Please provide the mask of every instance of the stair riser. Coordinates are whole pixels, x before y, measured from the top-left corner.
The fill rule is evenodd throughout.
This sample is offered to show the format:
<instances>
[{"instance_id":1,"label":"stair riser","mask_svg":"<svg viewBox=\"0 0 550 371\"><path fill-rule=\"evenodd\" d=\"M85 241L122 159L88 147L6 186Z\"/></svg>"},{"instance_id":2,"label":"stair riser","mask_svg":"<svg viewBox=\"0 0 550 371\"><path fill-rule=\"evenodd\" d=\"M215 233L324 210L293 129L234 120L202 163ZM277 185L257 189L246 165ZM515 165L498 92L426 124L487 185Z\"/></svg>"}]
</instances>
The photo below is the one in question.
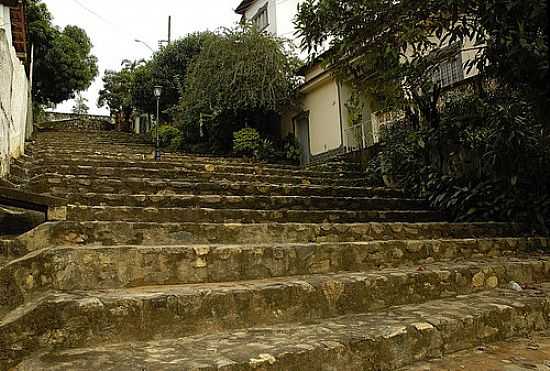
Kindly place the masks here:
<instances>
[{"instance_id":1,"label":"stair riser","mask_svg":"<svg viewBox=\"0 0 550 371\"><path fill-rule=\"evenodd\" d=\"M472 278L484 268L405 275L373 275L342 281L337 278L306 281L302 284L265 286L260 283L231 292L218 288L167 294L152 294L142 296L90 298L73 296L66 300L60 300L63 296L34 308L34 310L2 327L0 333L0 349L16 343L23 346L18 355L23 356L33 351L55 347L78 347L121 342L183 337L201 333L213 333L229 329L265 326L301 320L312 320L385 308L393 305L412 304L449 296L451 292L468 294L477 291ZM481 339L517 335L526 330L541 329L547 326L550 303L547 298L538 297L526 300L529 306L500 308L491 306L465 323L446 317L442 319L445 325L428 327L434 332L437 327L442 332L438 344L445 343L444 351L455 351L470 346ZM505 274L506 266L485 269L490 276L504 282L524 277L528 274ZM548 278L548 272L537 271L536 267L529 272L533 281L525 282L530 284ZM398 331L385 340L402 341L404 336L413 335L408 331ZM387 350L374 348L377 361L386 360ZM452 331L460 332L460 339ZM349 365L342 369L349 370ZM411 287L417 288L413 293Z\"/></svg>"},{"instance_id":2,"label":"stair riser","mask_svg":"<svg viewBox=\"0 0 550 371\"><path fill-rule=\"evenodd\" d=\"M333 211L293 210L285 211L224 209L170 208L163 209L149 208L102 207L70 206L68 210L68 220L77 221L118 221L141 222L180 222L233 223L266 223L270 222L281 223L349 223L372 222L424 222L445 220L444 214L433 211Z\"/></svg>"},{"instance_id":3,"label":"stair riser","mask_svg":"<svg viewBox=\"0 0 550 371\"><path fill-rule=\"evenodd\" d=\"M192 244L249 244L368 241L383 240L410 240L431 239L512 237L524 235L520 225L508 225L495 223L477 224L418 223L414 224L402 223L334 224L275 223L271 224L252 224L164 223L94 222L60 222L43 224L20 238L21 243L30 251L44 248L48 246L84 244L121 245L146 245L150 246Z\"/></svg>"},{"instance_id":4,"label":"stair riser","mask_svg":"<svg viewBox=\"0 0 550 371\"><path fill-rule=\"evenodd\" d=\"M364 179L357 179L313 178L302 176L258 175L251 174L227 173L200 171L157 169L124 168L106 167L97 167L91 168L48 165L40 169L41 172L64 175L70 175L95 177L142 178L156 178L186 181L199 181L204 182L215 181L244 182L254 182L276 184L289 184L306 185L310 184L360 187L367 185Z\"/></svg>"},{"instance_id":5,"label":"stair riser","mask_svg":"<svg viewBox=\"0 0 550 371\"><path fill-rule=\"evenodd\" d=\"M298 197L254 196L233 197L227 196L175 196L127 195L83 194L70 194L65 196L69 203L73 205L90 205L163 208L199 208L226 209L297 210L350 210L354 211L367 210L425 210L429 207L424 201L412 199L366 198L324 197Z\"/></svg>"},{"instance_id":6,"label":"stair riser","mask_svg":"<svg viewBox=\"0 0 550 371\"><path fill-rule=\"evenodd\" d=\"M210 246L194 246L139 248L131 247L109 248L69 248L53 250L43 250L0 269L0 307L9 308L22 304L30 296L50 289L63 290L78 290L201 283L224 282L347 271L355 272L386 267L398 267L405 264L429 264L436 261L461 258L511 256L527 249L547 247L550 240L513 240L477 241L473 240L457 241L398 241L351 244L294 245Z\"/></svg>"},{"instance_id":7,"label":"stair riser","mask_svg":"<svg viewBox=\"0 0 550 371\"><path fill-rule=\"evenodd\" d=\"M324 187L301 185L275 185L255 183L207 182L203 183L193 182L179 182L162 179L149 179L129 178L115 179L109 178L65 177L50 175L47 179L43 177L31 181L30 190L39 193L49 193L59 195L70 193L149 194L163 194L167 193L205 195L220 194L232 196L255 195L291 196L352 197L387 197L394 198L402 196L400 192L388 189L380 188L332 187Z\"/></svg>"}]
</instances>

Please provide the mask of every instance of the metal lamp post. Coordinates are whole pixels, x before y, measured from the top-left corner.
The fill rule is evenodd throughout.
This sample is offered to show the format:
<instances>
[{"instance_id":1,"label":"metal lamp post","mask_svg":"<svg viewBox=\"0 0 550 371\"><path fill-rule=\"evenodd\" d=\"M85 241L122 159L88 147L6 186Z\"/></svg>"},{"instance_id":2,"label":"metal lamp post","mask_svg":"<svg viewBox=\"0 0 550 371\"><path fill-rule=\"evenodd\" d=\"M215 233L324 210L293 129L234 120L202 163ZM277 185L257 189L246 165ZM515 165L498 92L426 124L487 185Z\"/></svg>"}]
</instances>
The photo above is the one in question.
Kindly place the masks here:
<instances>
[{"instance_id":1,"label":"metal lamp post","mask_svg":"<svg viewBox=\"0 0 550 371\"><path fill-rule=\"evenodd\" d=\"M154 96L156 97L157 105L157 113L156 115L157 121L155 129L155 135L156 139L155 144L155 160L160 162L161 158L160 147L159 136L160 114L160 98L162 94L163 87L161 86L155 86L154 89Z\"/></svg>"}]
</instances>

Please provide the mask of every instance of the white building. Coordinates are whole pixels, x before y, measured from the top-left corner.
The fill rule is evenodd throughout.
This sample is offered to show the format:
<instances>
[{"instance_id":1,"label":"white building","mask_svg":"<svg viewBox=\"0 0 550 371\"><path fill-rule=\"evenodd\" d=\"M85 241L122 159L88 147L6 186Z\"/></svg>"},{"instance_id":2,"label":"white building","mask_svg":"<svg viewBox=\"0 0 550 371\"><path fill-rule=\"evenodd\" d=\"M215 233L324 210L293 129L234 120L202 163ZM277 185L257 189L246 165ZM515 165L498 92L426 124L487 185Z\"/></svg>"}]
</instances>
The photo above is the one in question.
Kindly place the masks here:
<instances>
[{"instance_id":1,"label":"white building","mask_svg":"<svg viewBox=\"0 0 550 371\"><path fill-rule=\"evenodd\" d=\"M340 153L363 149L379 143L381 128L392 123L397 115L381 112L375 98L367 96L358 97L361 106L359 122L354 119L357 115L349 105L353 93L349 83L337 80L330 69L323 68L317 59L307 64L302 70L304 83L300 89L302 95L301 110L297 112L288 112L282 116L280 129L282 138L289 134L294 134L302 148L302 162L306 164L334 156ZM235 11L242 16L244 21L251 21L259 28L279 37L290 38L298 47L300 42L296 35L296 29L293 22L296 15L298 6L304 0L242 0ZM478 74L476 69L466 72L462 64L473 57L469 42L465 46L449 47L452 58L441 63L433 77L444 88L450 87ZM301 57L305 60L307 56L302 53Z\"/></svg>"},{"instance_id":2,"label":"white building","mask_svg":"<svg viewBox=\"0 0 550 371\"><path fill-rule=\"evenodd\" d=\"M298 47L299 41L295 34L296 30L293 23L295 17L297 13L298 5L304 0L243 0L234 11L241 15L243 20L255 23L260 30L265 30L276 36L289 39L294 40Z\"/></svg>"}]
</instances>

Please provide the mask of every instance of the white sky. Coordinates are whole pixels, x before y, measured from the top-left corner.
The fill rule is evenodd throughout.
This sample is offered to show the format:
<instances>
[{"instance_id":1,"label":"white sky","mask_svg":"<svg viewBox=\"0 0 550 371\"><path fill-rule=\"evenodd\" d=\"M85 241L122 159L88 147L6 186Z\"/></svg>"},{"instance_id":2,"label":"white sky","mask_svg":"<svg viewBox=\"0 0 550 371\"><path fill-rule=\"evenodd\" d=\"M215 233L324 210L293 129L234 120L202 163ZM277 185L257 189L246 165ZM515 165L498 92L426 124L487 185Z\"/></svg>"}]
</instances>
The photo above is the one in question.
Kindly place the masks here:
<instances>
[{"instance_id":1,"label":"white sky","mask_svg":"<svg viewBox=\"0 0 550 371\"><path fill-rule=\"evenodd\" d=\"M230 26L238 22L239 16L232 11L238 4L240 0L157 0L153 1L135 0L43 0L53 15L55 24L62 27L68 24L74 24L86 30L94 46L93 53L97 58L101 75L105 69L120 69L122 59L149 59L152 53L144 45L136 43L134 39L142 40L155 50L158 48L158 40L167 39L167 28L168 16L172 15L172 38L176 39L194 31L213 30L221 26ZM91 113L109 114L107 108L97 109L97 97L102 85L100 74L84 95L88 99ZM57 106L56 111L69 112L73 105L72 100Z\"/></svg>"}]
</instances>

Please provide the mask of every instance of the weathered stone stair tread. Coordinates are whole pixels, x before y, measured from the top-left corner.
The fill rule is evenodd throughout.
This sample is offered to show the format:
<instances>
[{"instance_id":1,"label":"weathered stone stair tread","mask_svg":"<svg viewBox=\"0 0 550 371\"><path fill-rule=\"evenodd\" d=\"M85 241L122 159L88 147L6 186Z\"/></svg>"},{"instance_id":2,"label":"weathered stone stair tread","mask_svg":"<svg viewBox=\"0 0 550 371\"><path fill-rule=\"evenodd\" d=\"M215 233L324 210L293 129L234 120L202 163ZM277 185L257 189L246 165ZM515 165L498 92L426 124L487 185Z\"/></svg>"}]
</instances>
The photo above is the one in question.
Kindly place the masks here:
<instances>
[{"instance_id":1,"label":"weathered stone stair tread","mask_svg":"<svg viewBox=\"0 0 550 371\"><path fill-rule=\"evenodd\" d=\"M354 223L261 223L253 224L231 223L158 223L130 222L66 221L62 222L45 223L19 238L20 242L30 250L43 249L45 244L57 245L80 244L125 245L129 244L152 245L169 245L219 243L239 244L258 243L331 242L389 240L406 240L466 238L516 237L525 235L522 225L506 223Z\"/></svg>"},{"instance_id":2,"label":"weathered stone stair tread","mask_svg":"<svg viewBox=\"0 0 550 371\"><path fill-rule=\"evenodd\" d=\"M225 209L197 208L160 208L93 206L79 206L73 205L68 208L68 220L129 221L138 222L142 221L167 222L190 222L239 223L285 222L344 223L379 222L387 221L400 222L424 222L445 220L445 213L429 210L378 210L358 211L336 210L282 210L240 209L229 208Z\"/></svg>"},{"instance_id":3,"label":"weathered stone stair tread","mask_svg":"<svg viewBox=\"0 0 550 371\"><path fill-rule=\"evenodd\" d=\"M143 160L139 161L138 160L126 161L114 159L96 160L84 158L78 160L67 158L60 158L56 156L45 156L41 158L34 160L33 164L35 172L39 171L46 166L73 167L88 167L99 168L104 167L150 169L183 169L203 171L209 169L211 171L234 172L246 174L264 174L283 175L323 177L338 178L360 178L365 177L363 173L357 172L311 171L302 169L280 168L276 164L264 163L217 164L213 165L202 163L198 163L191 161L170 162L160 161L159 162Z\"/></svg>"},{"instance_id":4,"label":"weathered stone stair tread","mask_svg":"<svg viewBox=\"0 0 550 371\"><path fill-rule=\"evenodd\" d=\"M76 150L60 148L43 149L37 148L33 149L33 154L38 158L50 155L58 155L76 159L81 158L99 158L122 157L130 159L132 158L141 159L143 155L151 158L153 147L151 147L151 151L141 151L137 149L132 150L126 149L121 144L120 148L103 148L99 147L96 149L93 148ZM192 162L215 165L219 164L258 164L254 161L247 161L241 158L217 157L211 157L180 154L176 154L162 153L162 160L165 162ZM274 164L269 165L273 167L291 169L299 169L297 165Z\"/></svg>"},{"instance_id":5,"label":"weathered stone stair tread","mask_svg":"<svg viewBox=\"0 0 550 371\"><path fill-rule=\"evenodd\" d=\"M109 193L129 194L156 193L167 190L177 193L210 194L241 195L248 195L252 194L269 195L328 196L389 197L401 197L403 193L395 189L380 187L360 187L286 184L273 184L258 182L234 182L221 180L205 182L178 181L173 179L151 178L128 178L106 177L73 176L54 174L45 174L32 178L30 188L39 192L49 192L55 194L61 194L82 192Z\"/></svg>"},{"instance_id":6,"label":"weathered stone stair tread","mask_svg":"<svg viewBox=\"0 0 550 371\"><path fill-rule=\"evenodd\" d=\"M306 197L300 196L236 196L214 195L129 195L89 193L85 194L79 193L72 193L64 195L71 205L106 206L151 207L197 207L216 208L262 209L319 210L339 209L344 210L392 209L396 210L403 209L411 210L426 209L427 203L421 199L399 198L365 197L326 197L310 196Z\"/></svg>"},{"instance_id":7,"label":"weathered stone stair tread","mask_svg":"<svg viewBox=\"0 0 550 371\"><path fill-rule=\"evenodd\" d=\"M392 370L420 361L476 346L486 341L500 340L547 328L550 307L548 283L535 290L527 290L520 293L503 290L487 292L434 301L422 304L400 306L377 312L344 316L306 322L238 330L221 333L142 343L133 342L79 349L61 350L34 356L17 366L17 370L88 370L92 369L128 371L142 368L146 370L179 370L186 369L201 370L252 370L260 368L264 370L346 370L353 371L376 370Z\"/></svg>"},{"instance_id":8,"label":"weathered stone stair tread","mask_svg":"<svg viewBox=\"0 0 550 371\"><path fill-rule=\"evenodd\" d=\"M434 265L431 269L419 272L414 268L355 273L346 273L203 285L164 286L94 291L52 292L41 295L4 316L0 324L0 343L21 343L23 337L26 341L25 346L60 327L66 329L62 339L55 346L81 346L109 342L122 342L129 339L144 340L195 335L200 333L313 320L343 315L370 312L398 305L414 304L492 289L513 279L531 287L549 278L550 262L531 259L513 261L474 261L458 265ZM32 324L39 317L43 324L38 328ZM80 332L72 332L73 327Z\"/></svg>"},{"instance_id":9,"label":"weathered stone stair tread","mask_svg":"<svg viewBox=\"0 0 550 371\"><path fill-rule=\"evenodd\" d=\"M353 177L334 175L314 174L307 176L303 173L298 175L282 171L277 174L271 174L270 171L259 171L255 173L249 171L245 171L241 168L235 170L222 168L222 169L190 169L178 166L170 169L164 168L149 168L129 167L127 164L119 167L90 166L46 165L40 166L40 171L44 173L66 175L99 177L103 176L156 178L179 179L197 179L207 180L224 179L238 181L259 181L268 183L313 184L363 186L367 183L362 176L358 176Z\"/></svg>"},{"instance_id":10,"label":"weathered stone stair tread","mask_svg":"<svg viewBox=\"0 0 550 371\"><path fill-rule=\"evenodd\" d=\"M225 282L341 272L357 272L395 267L411 266L416 269L419 265L430 269L437 262L506 258L513 260L514 256L537 256L528 251L542 250L549 245L550 239L511 239L395 241L380 241L351 243L215 245L143 246L71 246L39 250L14 261L0 269L0 307L13 307L22 303L25 298L39 292L52 289L65 290L132 287L160 285ZM546 272L550 269L550 265L540 260L538 268ZM77 265L76 260L84 263Z\"/></svg>"},{"instance_id":11,"label":"weathered stone stair tread","mask_svg":"<svg viewBox=\"0 0 550 371\"><path fill-rule=\"evenodd\" d=\"M110 177L125 178L139 178L137 177L150 178L171 179L185 181L227 181L244 182L242 181L267 183L308 185L309 184L319 185L350 186L360 187L366 185L365 180L361 178L321 177L313 177L286 175L256 174L247 173L208 171L204 170L200 171L183 169L146 169L122 167L118 168L114 167L76 167L64 168L61 166L45 166L41 170L48 174L56 174L68 176Z\"/></svg>"}]
</instances>

